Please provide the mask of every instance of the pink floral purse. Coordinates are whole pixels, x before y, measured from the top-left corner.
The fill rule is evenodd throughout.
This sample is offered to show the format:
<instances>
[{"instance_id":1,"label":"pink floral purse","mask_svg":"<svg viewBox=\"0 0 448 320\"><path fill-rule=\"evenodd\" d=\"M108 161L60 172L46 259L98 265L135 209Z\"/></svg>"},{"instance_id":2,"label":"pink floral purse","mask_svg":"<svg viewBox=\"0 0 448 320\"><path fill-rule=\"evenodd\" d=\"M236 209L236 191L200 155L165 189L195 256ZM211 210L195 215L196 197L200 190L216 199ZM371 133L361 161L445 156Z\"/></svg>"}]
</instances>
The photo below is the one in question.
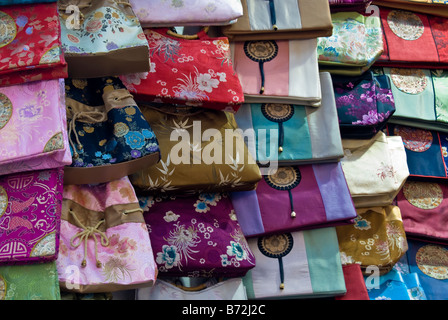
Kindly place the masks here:
<instances>
[{"instance_id":1,"label":"pink floral purse","mask_svg":"<svg viewBox=\"0 0 448 320\"><path fill-rule=\"evenodd\" d=\"M60 252L57 262L60 285L63 291L68 291L81 293L102 292L110 292L128 289L133 289L143 286L151 286L155 280L157 275L151 244L141 210L133 188L128 178L124 178L97 185L65 185L64 190L64 197L62 211Z\"/></svg>"}]
</instances>

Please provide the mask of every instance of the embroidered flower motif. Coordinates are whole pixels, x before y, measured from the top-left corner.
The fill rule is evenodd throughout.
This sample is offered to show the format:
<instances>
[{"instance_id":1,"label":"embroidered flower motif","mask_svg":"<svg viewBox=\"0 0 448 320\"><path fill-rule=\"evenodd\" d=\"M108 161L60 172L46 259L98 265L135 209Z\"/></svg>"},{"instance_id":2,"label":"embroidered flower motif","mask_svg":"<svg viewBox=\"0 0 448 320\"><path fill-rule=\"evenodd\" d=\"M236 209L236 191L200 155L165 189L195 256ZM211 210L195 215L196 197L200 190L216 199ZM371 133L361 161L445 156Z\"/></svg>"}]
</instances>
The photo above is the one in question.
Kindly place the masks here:
<instances>
[{"instance_id":1,"label":"embroidered flower motif","mask_svg":"<svg viewBox=\"0 0 448 320\"><path fill-rule=\"evenodd\" d=\"M213 205L211 206L216 206L218 202L221 198L221 195L218 193L203 193L199 195L199 199L203 201L208 204Z\"/></svg>"},{"instance_id":2,"label":"embroidered flower motif","mask_svg":"<svg viewBox=\"0 0 448 320\"><path fill-rule=\"evenodd\" d=\"M180 256L175 245L163 245L162 248L162 252L158 252L157 255L156 262L161 265L164 265L165 269L170 269L174 267L177 267L180 261Z\"/></svg>"},{"instance_id":3,"label":"embroidered flower motif","mask_svg":"<svg viewBox=\"0 0 448 320\"><path fill-rule=\"evenodd\" d=\"M247 253L243 248L240 243L234 242L235 241L230 241L230 245L228 246L227 247L227 252L226 252L228 256L233 257L233 256L239 261L246 260L247 258Z\"/></svg>"},{"instance_id":4,"label":"embroidered flower motif","mask_svg":"<svg viewBox=\"0 0 448 320\"><path fill-rule=\"evenodd\" d=\"M129 131L125 136L126 143L133 149L142 149L145 145L145 138L142 133L141 133L137 131Z\"/></svg>"},{"instance_id":5,"label":"embroidered flower motif","mask_svg":"<svg viewBox=\"0 0 448 320\"><path fill-rule=\"evenodd\" d=\"M196 78L196 80L198 84L198 89L202 91L207 91L205 92L211 93L212 92L213 88L217 88L219 83L219 80L215 79L214 80L210 74L199 74Z\"/></svg>"},{"instance_id":6,"label":"embroidered flower motif","mask_svg":"<svg viewBox=\"0 0 448 320\"><path fill-rule=\"evenodd\" d=\"M380 176L381 180L383 180L389 177L390 178L394 178L396 173L393 166L392 165L388 165L383 162L381 162L381 167L376 170L378 171L377 174L379 178Z\"/></svg>"},{"instance_id":7,"label":"embroidered flower motif","mask_svg":"<svg viewBox=\"0 0 448 320\"><path fill-rule=\"evenodd\" d=\"M118 137L122 137L126 135L129 131L129 129L128 125L122 122L118 122L114 124L114 135Z\"/></svg>"},{"instance_id":8,"label":"embroidered flower motif","mask_svg":"<svg viewBox=\"0 0 448 320\"><path fill-rule=\"evenodd\" d=\"M170 222L177 221L180 216L180 215L175 214L174 212L170 210L171 211L166 212L164 218L163 218L166 222Z\"/></svg>"},{"instance_id":9,"label":"embroidered flower motif","mask_svg":"<svg viewBox=\"0 0 448 320\"><path fill-rule=\"evenodd\" d=\"M101 21L102 20L96 19L92 19L87 23L85 28L87 32L91 33L95 33L99 31L102 27L103 25Z\"/></svg>"},{"instance_id":10,"label":"embroidered flower motif","mask_svg":"<svg viewBox=\"0 0 448 320\"><path fill-rule=\"evenodd\" d=\"M371 222L367 220L362 218L362 217L358 215L354 220L354 228L361 230L369 230L371 227Z\"/></svg>"},{"instance_id":11,"label":"embroidered flower motif","mask_svg":"<svg viewBox=\"0 0 448 320\"><path fill-rule=\"evenodd\" d=\"M208 207L207 203L200 200L197 200L195 204L194 203L195 211L196 211L200 213L204 213L210 210L210 207Z\"/></svg>"}]
</instances>

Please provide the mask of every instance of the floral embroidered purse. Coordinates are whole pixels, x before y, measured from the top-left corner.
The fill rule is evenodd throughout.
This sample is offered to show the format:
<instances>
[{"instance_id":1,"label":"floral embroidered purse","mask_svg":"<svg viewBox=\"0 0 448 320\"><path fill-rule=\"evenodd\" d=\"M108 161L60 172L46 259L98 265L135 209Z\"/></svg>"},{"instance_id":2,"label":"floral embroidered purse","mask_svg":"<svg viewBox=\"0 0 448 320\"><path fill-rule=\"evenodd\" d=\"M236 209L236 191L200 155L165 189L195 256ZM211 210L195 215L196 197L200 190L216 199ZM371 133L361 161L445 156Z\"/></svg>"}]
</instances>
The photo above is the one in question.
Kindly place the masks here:
<instances>
[{"instance_id":1,"label":"floral embroidered purse","mask_svg":"<svg viewBox=\"0 0 448 320\"><path fill-rule=\"evenodd\" d=\"M140 205L144 211L144 217L147 224L160 277L242 277L255 266L255 259L249 247L237 220L231 201L227 194L217 193L203 193L195 196L169 197L139 197Z\"/></svg>"},{"instance_id":2,"label":"floral embroidered purse","mask_svg":"<svg viewBox=\"0 0 448 320\"><path fill-rule=\"evenodd\" d=\"M335 162L344 156L331 78L329 73L320 73L320 79L322 90L322 99L321 106L317 108L303 105L296 105L277 103L260 103L244 104L235 115L238 125L245 133L253 132L253 135L245 135L247 147L260 166L266 166L273 163L277 163L281 166L323 162ZM300 139L300 144L296 143Z\"/></svg>"},{"instance_id":3,"label":"floral embroidered purse","mask_svg":"<svg viewBox=\"0 0 448 320\"><path fill-rule=\"evenodd\" d=\"M332 78L340 130L342 138L354 138L367 139L372 138L375 134L383 129L395 112L395 104L393 95L390 86L389 79L384 75L375 75L370 70L359 76L343 76L333 75Z\"/></svg>"},{"instance_id":4,"label":"floral embroidered purse","mask_svg":"<svg viewBox=\"0 0 448 320\"><path fill-rule=\"evenodd\" d=\"M160 153L157 138L132 97L117 77L107 78L73 79L67 79L66 90L66 106L68 122L67 128L73 160L72 164L65 168L64 184L84 184L101 183L115 180L156 164L160 158Z\"/></svg>"},{"instance_id":5,"label":"floral embroidered purse","mask_svg":"<svg viewBox=\"0 0 448 320\"><path fill-rule=\"evenodd\" d=\"M356 263L360 265L364 275L370 275L371 267L377 267L380 275L385 274L390 271L397 262L405 255L408 248L407 239L400 210L397 206L390 205L390 206L367 207L357 210L358 215L355 219L355 223L351 225L337 226L336 229L341 257L343 265L348 264Z\"/></svg>"},{"instance_id":6,"label":"floral embroidered purse","mask_svg":"<svg viewBox=\"0 0 448 320\"><path fill-rule=\"evenodd\" d=\"M11 264L21 264L54 261L58 256L63 184L63 168L51 169L0 176L0 265Z\"/></svg>"},{"instance_id":7,"label":"floral embroidered purse","mask_svg":"<svg viewBox=\"0 0 448 320\"><path fill-rule=\"evenodd\" d=\"M133 188L128 178L124 178L96 185L64 185L64 197L62 207L60 246L59 256L56 260L61 290L80 293L111 292L153 285L157 275L151 243L140 206Z\"/></svg>"},{"instance_id":8,"label":"floral embroidered purse","mask_svg":"<svg viewBox=\"0 0 448 320\"><path fill-rule=\"evenodd\" d=\"M67 64L64 58L61 47L60 24L58 18L57 5L55 1L54 3L43 3L0 6L0 19L2 27L0 38L0 86L16 85L31 81L46 80L50 80L67 77Z\"/></svg>"},{"instance_id":9,"label":"floral embroidered purse","mask_svg":"<svg viewBox=\"0 0 448 320\"><path fill-rule=\"evenodd\" d=\"M10 86L0 87L0 175L61 167L72 164L66 126L65 96L64 89L64 79L58 80L37 81Z\"/></svg>"},{"instance_id":10,"label":"floral embroidered purse","mask_svg":"<svg viewBox=\"0 0 448 320\"><path fill-rule=\"evenodd\" d=\"M72 78L90 78L122 75L132 73L145 72L149 71L149 64L148 45L139 22L128 0L98 0L94 1L82 0L60 0L58 4L61 29L62 48L68 65L68 75Z\"/></svg>"},{"instance_id":11,"label":"floral embroidered purse","mask_svg":"<svg viewBox=\"0 0 448 320\"><path fill-rule=\"evenodd\" d=\"M381 21L379 17L373 14L368 16L357 12L339 12L332 14L333 32L331 36L318 38L317 51L319 66L321 71L327 71L333 74L352 75L360 75L369 69L379 58L383 51L383 40L381 31Z\"/></svg>"},{"instance_id":12,"label":"floral embroidered purse","mask_svg":"<svg viewBox=\"0 0 448 320\"><path fill-rule=\"evenodd\" d=\"M162 194L210 192L224 192L254 190L261 177L260 169L251 155L245 143L243 136L236 123L233 113L203 108L195 108L170 105L141 105L141 111L156 135L160 146L161 160L158 164L144 168L130 176L131 181L139 194Z\"/></svg>"},{"instance_id":13,"label":"floral embroidered purse","mask_svg":"<svg viewBox=\"0 0 448 320\"><path fill-rule=\"evenodd\" d=\"M223 25L234 23L237 19L243 15L243 10L241 0L216 1L212 2L206 1L188 0L180 1L170 1L158 0L154 1L140 0L130 0L133 9L143 28L152 27L192 26L200 26Z\"/></svg>"},{"instance_id":14,"label":"floral embroidered purse","mask_svg":"<svg viewBox=\"0 0 448 320\"><path fill-rule=\"evenodd\" d=\"M344 149L345 157L341 159L342 168L353 200L356 208L391 205L395 197L402 187L409 175L409 171L406 159L406 154L401 137L393 136L386 136L383 132L379 132L371 139L342 139Z\"/></svg>"},{"instance_id":15,"label":"floral embroidered purse","mask_svg":"<svg viewBox=\"0 0 448 320\"><path fill-rule=\"evenodd\" d=\"M208 108L236 112L244 100L242 89L238 77L233 68L228 39L224 37L209 37L206 32L207 28L194 35L189 36L177 34L166 28L143 29L148 42L151 61L151 68L149 72L122 76L121 79L131 93L133 93L137 102L159 102Z\"/></svg>"},{"instance_id":16,"label":"floral embroidered purse","mask_svg":"<svg viewBox=\"0 0 448 320\"><path fill-rule=\"evenodd\" d=\"M340 162L332 163L307 165L288 167L283 166L276 169L275 173L268 175L263 175L263 179L259 182L255 191L237 192L231 193L232 202L241 227L245 236L250 237L326 227L345 224L352 224L356 213ZM331 193L338 189L338 197L334 197Z\"/></svg>"}]
</instances>

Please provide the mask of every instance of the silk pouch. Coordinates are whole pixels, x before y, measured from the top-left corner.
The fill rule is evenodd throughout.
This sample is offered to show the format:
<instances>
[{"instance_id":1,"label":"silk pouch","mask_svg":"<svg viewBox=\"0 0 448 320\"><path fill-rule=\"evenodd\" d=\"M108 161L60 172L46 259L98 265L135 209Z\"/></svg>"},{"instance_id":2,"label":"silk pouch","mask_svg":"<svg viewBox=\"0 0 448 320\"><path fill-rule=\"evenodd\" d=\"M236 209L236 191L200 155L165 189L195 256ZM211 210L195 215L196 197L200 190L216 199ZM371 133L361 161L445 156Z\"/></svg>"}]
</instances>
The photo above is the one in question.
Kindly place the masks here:
<instances>
[{"instance_id":1,"label":"silk pouch","mask_svg":"<svg viewBox=\"0 0 448 320\"><path fill-rule=\"evenodd\" d=\"M236 23L221 28L222 33L232 41L263 40L298 39L308 39L331 35L332 27L328 0L303 1L293 0L274 0L270 1L254 0L242 0L243 12L243 16L237 19Z\"/></svg>"},{"instance_id":2,"label":"silk pouch","mask_svg":"<svg viewBox=\"0 0 448 320\"><path fill-rule=\"evenodd\" d=\"M133 289L145 286L152 286L157 276L157 270L153 256L152 246L140 206L134 190L128 178L126 177L111 182L94 185L68 185L64 186L61 222L60 249L57 265L61 290L80 293L110 292Z\"/></svg>"},{"instance_id":3,"label":"silk pouch","mask_svg":"<svg viewBox=\"0 0 448 320\"><path fill-rule=\"evenodd\" d=\"M136 300L247 300L246 291L241 277L231 278L218 282L208 280L197 286L193 287L188 287L166 279L158 279L154 286L150 287L137 289L136 296Z\"/></svg>"},{"instance_id":4,"label":"silk pouch","mask_svg":"<svg viewBox=\"0 0 448 320\"><path fill-rule=\"evenodd\" d=\"M375 287L371 287L368 283L367 288L370 300L427 300L423 289L419 281L419 277L417 273L402 274L393 268L391 271L386 274L379 277L379 283L375 283Z\"/></svg>"},{"instance_id":5,"label":"silk pouch","mask_svg":"<svg viewBox=\"0 0 448 320\"><path fill-rule=\"evenodd\" d=\"M337 296L336 295L335 300L344 300L348 301L359 300L370 300L360 265L356 264L347 264L342 266L345 282L347 292L343 295Z\"/></svg>"},{"instance_id":6,"label":"silk pouch","mask_svg":"<svg viewBox=\"0 0 448 320\"><path fill-rule=\"evenodd\" d=\"M409 245L409 249L406 255L409 266L410 272L418 274L419 282L427 300L444 300L448 299L447 289L448 283L448 264L447 260L448 252L448 247L444 245L411 239L408 241Z\"/></svg>"},{"instance_id":7,"label":"silk pouch","mask_svg":"<svg viewBox=\"0 0 448 320\"><path fill-rule=\"evenodd\" d=\"M438 16L444 17L448 17L448 7L444 1L436 0L429 0L425 1L415 0L375 0L375 4L379 6L388 8L405 10L414 12L418 12Z\"/></svg>"},{"instance_id":8,"label":"silk pouch","mask_svg":"<svg viewBox=\"0 0 448 320\"><path fill-rule=\"evenodd\" d=\"M64 89L64 79L59 80L37 81L12 86L0 87L1 110L0 115L0 175L38 170L57 168L72 164L66 126L65 98Z\"/></svg>"},{"instance_id":9,"label":"silk pouch","mask_svg":"<svg viewBox=\"0 0 448 320\"><path fill-rule=\"evenodd\" d=\"M383 42L381 24L380 18L376 15L367 16L357 12L344 12L332 13L333 34L328 37L319 37L317 45L317 53L320 71L327 71L333 74L352 75L359 75L367 71L379 58L383 51Z\"/></svg>"},{"instance_id":10,"label":"silk pouch","mask_svg":"<svg viewBox=\"0 0 448 320\"><path fill-rule=\"evenodd\" d=\"M194 108L169 105L144 105L141 109L144 116L154 131L159 142L162 159L157 165L145 168L131 175L130 179L139 194L169 194L209 192L244 191L255 189L256 185L261 178L261 171L248 150L232 113L202 108Z\"/></svg>"},{"instance_id":11,"label":"silk pouch","mask_svg":"<svg viewBox=\"0 0 448 320\"><path fill-rule=\"evenodd\" d=\"M202 193L196 196L146 197L139 197L140 204L144 211L144 217L149 229L149 234L160 277L242 277L255 266L255 258L248 245L245 237L237 220L232 203L227 194L219 193Z\"/></svg>"},{"instance_id":12,"label":"silk pouch","mask_svg":"<svg viewBox=\"0 0 448 320\"><path fill-rule=\"evenodd\" d=\"M280 103L306 105L318 107L321 103L322 94L319 76L319 68L317 58L317 39L306 39L302 40L254 40L231 42L231 57L244 94L244 102L249 103Z\"/></svg>"},{"instance_id":13,"label":"silk pouch","mask_svg":"<svg viewBox=\"0 0 448 320\"><path fill-rule=\"evenodd\" d=\"M171 3L159 0L150 2L143 0L130 0L133 9L143 28L154 27L191 26L198 26L225 25L235 23L237 19L243 15L243 8L240 0L216 1L209 2L200 0L189 0L178 3Z\"/></svg>"},{"instance_id":14,"label":"silk pouch","mask_svg":"<svg viewBox=\"0 0 448 320\"><path fill-rule=\"evenodd\" d=\"M238 127L242 129L247 139L246 144L254 159L262 166L272 162L281 165L293 165L323 162L334 162L343 157L343 152L337 112L334 97L331 78L328 73L321 73L320 78L322 90L322 105L317 108L308 106L271 103L261 103L244 104L235 115ZM297 144L298 138L302 143Z\"/></svg>"},{"instance_id":15,"label":"silk pouch","mask_svg":"<svg viewBox=\"0 0 448 320\"><path fill-rule=\"evenodd\" d=\"M58 19L57 4L55 3L46 3L26 4L6 6L1 6L0 17L3 27L0 43L0 86L17 85L32 81L45 80L52 80L67 77L67 64L62 51L61 46L60 25Z\"/></svg>"},{"instance_id":16,"label":"silk pouch","mask_svg":"<svg viewBox=\"0 0 448 320\"><path fill-rule=\"evenodd\" d=\"M0 266L0 300L61 300L61 297L58 280L58 275L55 262L47 262L45 263L41 263L25 265L4 266Z\"/></svg>"},{"instance_id":17,"label":"silk pouch","mask_svg":"<svg viewBox=\"0 0 448 320\"><path fill-rule=\"evenodd\" d=\"M102 183L115 180L156 164L160 158L160 152L157 139L151 127L144 118L138 106L129 92L117 77L110 77L106 78L74 79L67 79L66 88L66 106L68 122L67 128L73 161L71 165L66 167L64 180L64 184L87 184Z\"/></svg>"},{"instance_id":18,"label":"silk pouch","mask_svg":"<svg viewBox=\"0 0 448 320\"><path fill-rule=\"evenodd\" d=\"M408 237L441 243L448 243L448 233L445 226L446 214L445 214L448 202L448 187L445 183L441 183L422 181L407 181L397 196L397 204L400 209L402 215L404 227Z\"/></svg>"},{"instance_id":19,"label":"silk pouch","mask_svg":"<svg viewBox=\"0 0 448 320\"><path fill-rule=\"evenodd\" d=\"M25 264L55 261L58 256L63 183L63 167L54 169L12 174L0 177L0 265L13 264Z\"/></svg>"},{"instance_id":20,"label":"silk pouch","mask_svg":"<svg viewBox=\"0 0 448 320\"><path fill-rule=\"evenodd\" d=\"M232 64L228 39L224 37L211 37L207 35L206 30L202 30L195 35L186 36L172 32L167 28L158 28L154 29L143 29L148 43L151 62L151 68L149 72L121 76L122 80L130 92L134 94L136 101L148 103L155 102L193 106L236 112L244 101L244 97L240 82Z\"/></svg>"},{"instance_id":21,"label":"silk pouch","mask_svg":"<svg viewBox=\"0 0 448 320\"><path fill-rule=\"evenodd\" d=\"M387 76L391 84L391 88L395 103L396 111L389 121L393 123L441 131L448 132L448 107L447 103L448 71L444 70L437 70L410 68L385 68L374 70L378 74L383 74Z\"/></svg>"},{"instance_id":22,"label":"silk pouch","mask_svg":"<svg viewBox=\"0 0 448 320\"><path fill-rule=\"evenodd\" d=\"M338 243L335 228L326 228L302 231L248 239L249 245L255 256L257 264L243 279L246 287L248 299L298 299L337 296L346 293L344 277L338 247Z\"/></svg>"},{"instance_id":23,"label":"silk pouch","mask_svg":"<svg viewBox=\"0 0 448 320\"><path fill-rule=\"evenodd\" d=\"M131 7L128 0L123 1L109 0L88 1L61 0L58 4L61 29L61 38L64 55L68 65L68 77L73 78L91 78L113 76L149 71L150 65L148 50L148 44L144 36L142 28Z\"/></svg>"},{"instance_id":24,"label":"silk pouch","mask_svg":"<svg viewBox=\"0 0 448 320\"><path fill-rule=\"evenodd\" d=\"M448 23L448 18L435 16L417 12L380 7L379 11L383 32L384 51L377 61L375 65L382 66L412 68L444 69L448 68L448 51L447 47Z\"/></svg>"},{"instance_id":25,"label":"silk pouch","mask_svg":"<svg viewBox=\"0 0 448 320\"><path fill-rule=\"evenodd\" d=\"M408 247L406 234L403 225L402 217L399 207L391 205L389 206L357 209L358 216L355 219L355 223L351 225L337 226L336 228L341 256L343 265L355 263L359 264L364 274L368 276L373 267L381 275L388 273L407 251Z\"/></svg>"},{"instance_id":26,"label":"silk pouch","mask_svg":"<svg viewBox=\"0 0 448 320\"><path fill-rule=\"evenodd\" d=\"M370 0L329 0L330 9L331 13L338 12L352 12L356 11L361 13L366 12L367 7L368 8L372 1Z\"/></svg>"},{"instance_id":27,"label":"silk pouch","mask_svg":"<svg viewBox=\"0 0 448 320\"><path fill-rule=\"evenodd\" d=\"M409 171L409 180L435 181L444 182L448 177L447 169L448 145L448 135L442 132L395 124L388 124L385 131L388 136L401 136L406 154L406 160Z\"/></svg>"},{"instance_id":28,"label":"silk pouch","mask_svg":"<svg viewBox=\"0 0 448 320\"><path fill-rule=\"evenodd\" d=\"M409 175L409 171L406 160L406 154L401 137L396 137L386 136L383 132L379 132L373 138L368 140L360 139L342 139L344 149L345 157L341 159L342 168L353 200L356 208L391 205L394 199L402 187Z\"/></svg>"},{"instance_id":29,"label":"silk pouch","mask_svg":"<svg viewBox=\"0 0 448 320\"><path fill-rule=\"evenodd\" d=\"M390 86L389 79L384 75L375 76L370 70L359 76L343 76L333 75L332 80L339 123L341 138L346 139L354 138L363 139L369 139L384 128L395 112L395 103Z\"/></svg>"},{"instance_id":30,"label":"silk pouch","mask_svg":"<svg viewBox=\"0 0 448 320\"><path fill-rule=\"evenodd\" d=\"M343 224L352 224L354 219L357 215L345 179L340 163L306 165L293 167L279 167L272 175L264 175L262 180L258 183L256 191L238 192L232 192L231 198L239 222L245 236L249 237L328 227ZM332 194L333 190L338 190L337 198Z\"/></svg>"}]
</instances>

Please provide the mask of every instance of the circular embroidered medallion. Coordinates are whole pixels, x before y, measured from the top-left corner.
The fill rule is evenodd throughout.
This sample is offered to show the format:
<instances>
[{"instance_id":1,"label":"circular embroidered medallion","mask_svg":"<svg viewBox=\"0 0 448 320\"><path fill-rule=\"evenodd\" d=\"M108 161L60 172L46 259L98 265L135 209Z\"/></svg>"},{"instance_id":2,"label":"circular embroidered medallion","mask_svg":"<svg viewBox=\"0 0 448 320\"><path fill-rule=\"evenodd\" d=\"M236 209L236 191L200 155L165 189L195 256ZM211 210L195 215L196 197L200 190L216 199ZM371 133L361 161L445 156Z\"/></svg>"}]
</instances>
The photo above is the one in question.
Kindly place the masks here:
<instances>
[{"instance_id":1,"label":"circular embroidered medallion","mask_svg":"<svg viewBox=\"0 0 448 320\"><path fill-rule=\"evenodd\" d=\"M60 58L61 50L59 46L57 46L50 49L42 55L41 60L40 58L39 64L49 64L56 63L60 61Z\"/></svg>"},{"instance_id":2,"label":"circular embroidered medallion","mask_svg":"<svg viewBox=\"0 0 448 320\"><path fill-rule=\"evenodd\" d=\"M0 93L0 128L1 130L4 126L5 127L12 115L13 109L12 103L8 97L2 93Z\"/></svg>"},{"instance_id":3,"label":"circular embroidered medallion","mask_svg":"<svg viewBox=\"0 0 448 320\"><path fill-rule=\"evenodd\" d=\"M262 114L269 120L275 122L284 122L290 119L294 114L294 107L290 105L285 104L281 104L271 103L269 104L262 104L261 107Z\"/></svg>"},{"instance_id":4,"label":"circular embroidered medallion","mask_svg":"<svg viewBox=\"0 0 448 320\"><path fill-rule=\"evenodd\" d=\"M247 57L254 61L259 62L265 62L269 61L273 59L277 56L278 50L278 46L275 41L263 40L258 41L246 41L244 44L244 50Z\"/></svg>"},{"instance_id":5,"label":"circular embroidered medallion","mask_svg":"<svg viewBox=\"0 0 448 320\"><path fill-rule=\"evenodd\" d=\"M391 78L394 85L401 91L408 94L418 94L422 92L426 89L427 85L427 78L424 73L422 69L397 68L392 68L390 72Z\"/></svg>"},{"instance_id":6,"label":"circular embroidered medallion","mask_svg":"<svg viewBox=\"0 0 448 320\"><path fill-rule=\"evenodd\" d=\"M419 17L414 13L409 11L393 10L388 14L387 18L387 22L390 28L394 34L401 38L405 40L417 40L423 35L424 31L424 27L423 23Z\"/></svg>"},{"instance_id":7,"label":"circular embroidered medallion","mask_svg":"<svg viewBox=\"0 0 448 320\"><path fill-rule=\"evenodd\" d=\"M407 201L415 207L428 210L436 208L442 203L443 199L443 192L439 184L427 182L407 181L403 187L403 193Z\"/></svg>"},{"instance_id":8,"label":"circular embroidered medallion","mask_svg":"<svg viewBox=\"0 0 448 320\"><path fill-rule=\"evenodd\" d=\"M12 42L16 36L17 32L16 26L15 22L13 18L7 14L1 11L0 12L0 48L5 46Z\"/></svg>"},{"instance_id":9,"label":"circular embroidered medallion","mask_svg":"<svg viewBox=\"0 0 448 320\"><path fill-rule=\"evenodd\" d=\"M35 245L30 254L30 257L41 257L54 255L56 251L56 240L55 233L50 233L43 238Z\"/></svg>"},{"instance_id":10,"label":"circular embroidered medallion","mask_svg":"<svg viewBox=\"0 0 448 320\"><path fill-rule=\"evenodd\" d=\"M301 176L300 172L298 168L290 167L279 167L274 174L266 175L263 176L268 185L273 188L279 190L289 190L295 188L299 184L301 180Z\"/></svg>"},{"instance_id":11,"label":"circular embroidered medallion","mask_svg":"<svg viewBox=\"0 0 448 320\"><path fill-rule=\"evenodd\" d=\"M416 256L416 262L418 267L422 272L428 276L436 279L443 280L448 279L448 250L441 246L430 244L432 245L426 245L422 247L417 251Z\"/></svg>"},{"instance_id":12,"label":"circular embroidered medallion","mask_svg":"<svg viewBox=\"0 0 448 320\"><path fill-rule=\"evenodd\" d=\"M7 208L8 204L8 196L5 189L4 188L0 186L0 217L4 214Z\"/></svg>"},{"instance_id":13,"label":"circular embroidered medallion","mask_svg":"<svg viewBox=\"0 0 448 320\"><path fill-rule=\"evenodd\" d=\"M7 285L5 280L0 274L0 300L5 300L7 288Z\"/></svg>"},{"instance_id":14,"label":"circular embroidered medallion","mask_svg":"<svg viewBox=\"0 0 448 320\"><path fill-rule=\"evenodd\" d=\"M404 144L405 148L411 151L418 152L423 152L427 150L431 147L433 140L433 136L431 132L427 130L400 126L396 126L394 129L394 135L401 136Z\"/></svg>"},{"instance_id":15,"label":"circular embroidered medallion","mask_svg":"<svg viewBox=\"0 0 448 320\"><path fill-rule=\"evenodd\" d=\"M62 132L59 132L52 136L46 144L43 151L44 153L46 152L50 152L64 148L64 141Z\"/></svg>"},{"instance_id":16,"label":"circular embroidered medallion","mask_svg":"<svg viewBox=\"0 0 448 320\"><path fill-rule=\"evenodd\" d=\"M293 244L293 237L289 232L284 234L277 234L269 236L261 237L258 240L258 247L262 254L268 257L273 258L280 258L285 256L292 250Z\"/></svg>"}]
</instances>

